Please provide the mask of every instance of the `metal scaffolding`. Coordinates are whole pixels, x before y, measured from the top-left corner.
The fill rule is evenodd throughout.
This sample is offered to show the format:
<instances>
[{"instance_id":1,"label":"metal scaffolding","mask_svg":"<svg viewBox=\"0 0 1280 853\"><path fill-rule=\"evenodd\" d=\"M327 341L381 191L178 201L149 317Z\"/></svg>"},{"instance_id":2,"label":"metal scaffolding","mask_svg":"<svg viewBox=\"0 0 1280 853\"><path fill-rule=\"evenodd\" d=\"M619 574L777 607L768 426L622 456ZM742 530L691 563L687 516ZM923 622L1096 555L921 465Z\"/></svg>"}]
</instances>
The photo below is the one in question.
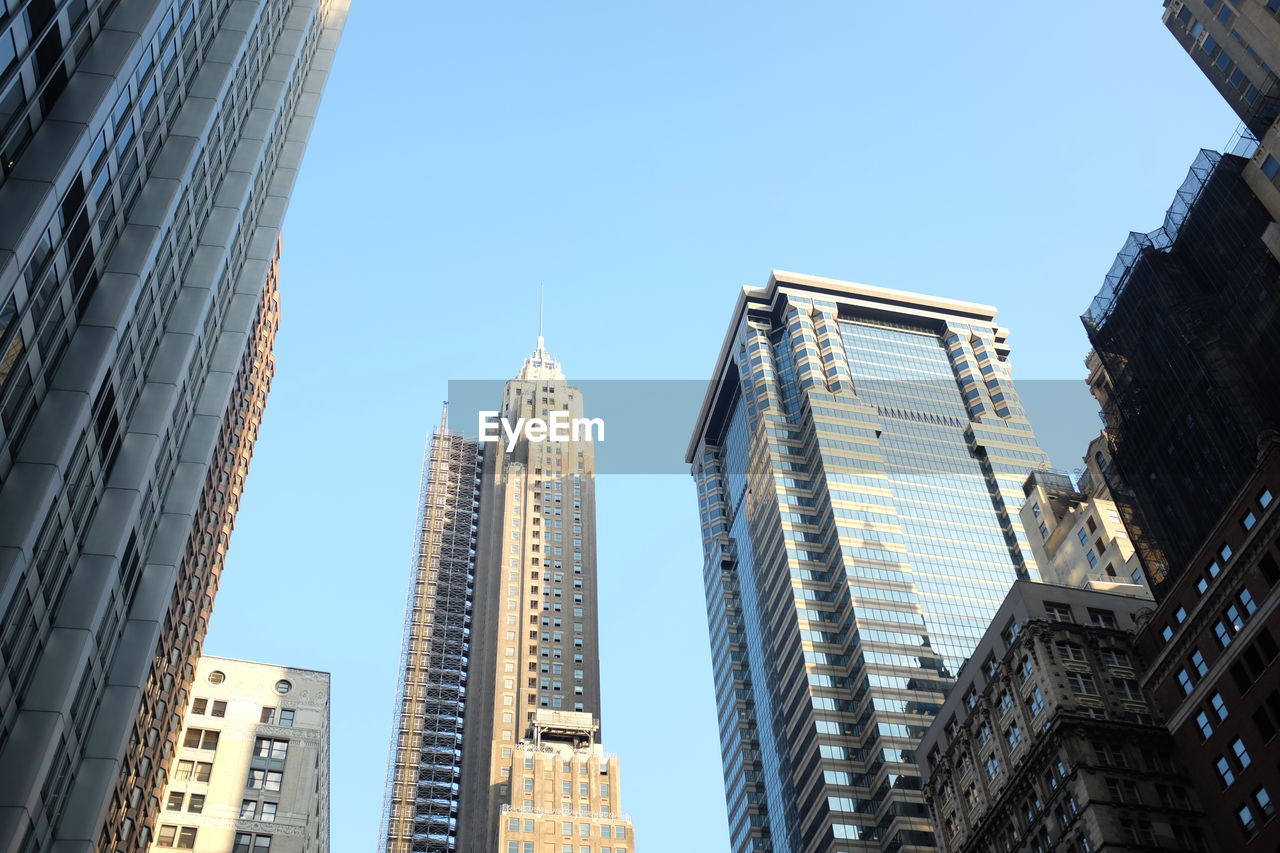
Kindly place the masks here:
<instances>
[{"instance_id":1,"label":"metal scaffolding","mask_svg":"<svg viewBox=\"0 0 1280 853\"><path fill-rule=\"evenodd\" d=\"M403 636L401 664L402 679L397 691L395 729L388 772L380 849L384 853L445 853L456 850L457 817L474 576L481 451L479 444L449 431L443 415L424 460L416 541Z\"/></svg>"},{"instance_id":2,"label":"metal scaffolding","mask_svg":"<svg viewBox=\"0 0 1280 853\"><path fill-rule=\"evenodd\" d=\"M1104 413L1112 460L1103 472L1158 596L1181 573L1253 467L1260 435L1280 426L1280 366L1274 358L1275 341L1280 331L1280 265L1261 239L1273 221L1242 175L1247 159L1202 150L1176 197L1162 227L1148 234L1131 234L1083 321L1105 373Z\"/></svg>"}]
</instances>

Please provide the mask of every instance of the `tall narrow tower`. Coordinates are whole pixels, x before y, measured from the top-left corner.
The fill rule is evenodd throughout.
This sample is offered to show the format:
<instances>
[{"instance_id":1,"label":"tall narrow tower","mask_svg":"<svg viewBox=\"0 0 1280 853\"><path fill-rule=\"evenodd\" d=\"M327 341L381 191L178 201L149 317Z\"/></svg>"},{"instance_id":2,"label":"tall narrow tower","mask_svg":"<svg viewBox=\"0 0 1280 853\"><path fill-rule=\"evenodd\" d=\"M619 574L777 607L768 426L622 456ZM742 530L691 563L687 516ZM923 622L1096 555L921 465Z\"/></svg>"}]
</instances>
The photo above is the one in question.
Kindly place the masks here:
<instances>
[{"instance_id":1,"label":"tall narrow tower","mask_svg":"<svg viewBox=\"0 0 1280 853\"><path fill-rule=\"evenodd\" d=\"M921 791L914 751L966 658L971 654L1015 578L1038 578L1018 514L1028 469L1048 466L1017 400L1010 375L1006 337L990 307L776 271L765 288L743 290L687 455L698 487L704 546L704 571L733 851L787 853L932 849L934 837Z\"/></svg>"},{"instance_id":2,"label":"tall narrow tower","mask_svg":"<svg viewBox=\"0 0 1280 853\"><path fill-rule=\"evenodd\" d=\"M621 812L618 760L604 752L600 743L600 683L596 579L593 445L586 430L570 431L568 440L538 440L522 432L514 442L475 443L442 426L429 460L418 568L405 638L405 678L388 798L386 851L542 851L546 844L626 853L633 849L631 823ZM513 427L521 419L583 418L582 392L570 385L540 338L516 378L506 383L498 415ZM455 566L467 565L469 589L463 592L461 570L456 574L458 594L419 595L422 584L444 584L450 558L430 546L429 538L442 524L473 535L474 551L457 551ZM460 667L415 667L414 660L436 640L424 645L422 627L449 621L466 626ZM465 685L445 725L409 700L418 691L438 691L445 685ZM440 506L433 501L434 479L441 472L459 485L454 498ZM475 491L461 495L463 480L475 484ZM448 740L429 746L427 736ZM460 741L453 725L461 717Z\"/></svg>"},{"instance_id":3,"label":"tall narrow tower","mask_svg":"<svg viewBox=\"0 0 1280 853\"><path fill-rule=\"evenodd\" d=\"M478 445L446 429L447 408L434 435L423 469L417 541L406 615L395 723L397 734L391 753L384 812L382 848L386 853L441 852L453 851L456 833L474 570L475 525L479 496L479 466L481 458Z\"/></svg>"}]
</instances>

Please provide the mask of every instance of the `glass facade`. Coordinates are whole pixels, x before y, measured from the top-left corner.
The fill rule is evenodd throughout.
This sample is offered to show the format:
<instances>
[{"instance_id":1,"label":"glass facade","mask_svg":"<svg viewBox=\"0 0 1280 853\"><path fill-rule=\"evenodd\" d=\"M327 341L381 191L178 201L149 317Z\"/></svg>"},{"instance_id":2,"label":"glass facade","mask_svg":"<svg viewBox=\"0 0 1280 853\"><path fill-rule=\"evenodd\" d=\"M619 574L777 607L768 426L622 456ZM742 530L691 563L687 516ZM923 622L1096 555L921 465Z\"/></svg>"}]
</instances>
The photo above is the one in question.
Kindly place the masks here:
<instances>
[{"instance_id":1,"label":"glass facade","mask_svg":"<svg viewBox=\"0 0 1280 853\"><path fill-rule=\"evenodd\" d=\"M799 278L781 284L776 278L767 289L746 294L690 452L702 515L706 586L733 851L838 851L855 849L932 849L933 837L913 753L960 668L977 643L1014 580L1037 575L1017 517L1026 470L1048 466L1012 390L1003 337L991 309L902 294L886 305L879 289Z\"/></svg>"}]
</instances>

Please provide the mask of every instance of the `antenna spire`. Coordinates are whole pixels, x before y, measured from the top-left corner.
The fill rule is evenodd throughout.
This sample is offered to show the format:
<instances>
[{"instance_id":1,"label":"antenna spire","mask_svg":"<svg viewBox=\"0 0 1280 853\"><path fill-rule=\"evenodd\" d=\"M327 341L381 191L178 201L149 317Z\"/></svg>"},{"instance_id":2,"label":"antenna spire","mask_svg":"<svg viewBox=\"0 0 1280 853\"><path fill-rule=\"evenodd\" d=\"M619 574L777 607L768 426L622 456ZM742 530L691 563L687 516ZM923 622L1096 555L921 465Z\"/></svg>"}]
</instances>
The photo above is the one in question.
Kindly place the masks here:
<instances>
[{"instance_id":1,"label":"antenna spire","mask_svg":"<svg viewBox=\"0 0 1280 853\"><path fill-rule=\"evenodd\" d=\"M537 349L541 350L544 349L543 324L544 316L544 288L542 282L539 285L539 325Z\"/></svg>"}]
</instances>

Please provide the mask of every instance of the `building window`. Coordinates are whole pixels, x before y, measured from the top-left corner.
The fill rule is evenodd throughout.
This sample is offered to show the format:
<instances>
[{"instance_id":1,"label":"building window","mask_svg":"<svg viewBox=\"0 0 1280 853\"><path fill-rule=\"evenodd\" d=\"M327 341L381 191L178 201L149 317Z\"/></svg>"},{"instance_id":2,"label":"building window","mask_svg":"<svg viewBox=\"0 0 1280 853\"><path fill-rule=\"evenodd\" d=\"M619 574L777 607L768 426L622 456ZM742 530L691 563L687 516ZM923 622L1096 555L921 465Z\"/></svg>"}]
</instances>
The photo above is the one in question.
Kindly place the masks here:
<instances>
[{"instance_id":1,"label":"building window","mask_svg":"<svg viewBox=\"0 0 1280 853\"><path fill-rule=\"evenodd\" d=\"M249 770L248 780L246 787L250 789L277 792L281 790L282 776L281 771L254 768Z\"/></svg>"},{"instance_id":2,"label":"building window","mask_svg":"<svg viewBox=\"0 0 1280 853\"><path fill-rule=\"evenodd\" d=\"M1220 756L1215 765L1223 787L1229 787L1235 780L1234 772L1225 756Z\"/></svg>"},{"instance_id":3,"label":"building window","mask_svg":"<svg viewBox=\"0 0 1280 853\"><path fill-rule=\"evenodd\" d=\"M1065 641L1058 641L1055 645L1058 655L1062 659L1068 661L1084 661L1086 658L1084 648L1078 644Z\"/></svg>"},{"instance_id":4,"label":"building window","mask_svg":"<svg viewBox=\"0 0 1280 853\"><path fill-rule=\"evenodd\" d=\"M236 833L232 853L269 853L271 844L271 835L244 833Z\"/></svg>"},{"instance_id":5,"label":"building window","mask_svg":"<svg viewBox=\"0 0 1280 853\"><path fill-rule=\"evenodd\" d=\"M282 679L276 683L275 688L276 692L283 695L288 693L292 690L292 685L290 681Z\"/></svg>"},{"instance_id":6,"label":"building window","mask_svg":"<svg viewBox=\"0 0 1280 853\"><path fill-rule=\"evenodd\" d=\"M226 678L225 673L216 669L215 671L210 672L207 678L208 682L215 685L224 683Z\"/></svg>"},{"instance_id":7,"label":"building window","mask_svg":"<svg viewBox=\"0 0 1280 853\"><path fill-rule=\"evenodd\" d=\"M1251 764L1251 757L1245 745L1241 739L1237 738L1232 745L1232 750L1239 764L1242 769L1249 767Z\"/></svg>"},{"instance_id":8,"label":"building window","mask_svg":"<svg viewBox=\"0 0 1280 853\"><path fill-rule=\"evenodd\" d=\"M189 728L184 735L183 747L212 751L216 750L219 738L219 731L205 730L195 728Z\"/></svg>"},{"instance_id":9,"label":"building window","mask_svg":"<svg viewBox=\"0 0 1280 853\"><path fill-rule=\"evenodd\" d=\"M1039 715L1045 706L1041 691L1039 687L1035 687L1027 697L1027 702L1028 708L1033 718Z\"/></svg>"},{"instance_id":10,"label":"building window","mask_svg":"<svg viewBox=\"0 0 1280 853\"><path fill-rule=\"evenodd\" d=\"M1212 736L1214 729L1208 715L1203 710L1196 715L1196 723L1199 729L1202 740L1206 740Z\"/></svg>"},{"instance_id":11,"label":"building window","mask_svg":"<svg viewBox=\"0 0 1280 853\"><path fill-rule=\"evenodd\" d=\"M182 827L170 825L162 825L157 835L157 846L184 849L194 849L197 832L197 827Z\"/></svg>"},{"instance_id":12,"label":"building window","mask_svg":"<svg viewBox=\"0 0 1280 853\"><path fill-rule=\"evenodd\" d=\"M1184 695L1190 695L1194 689L1194 684L1190 674L1186 668L1181 668L1178 673L1177 677L1179 685Z\"/></svg>"},{"instance_id":13,"label":"building window","mask_svg":"<svg viewBox=\"0 0 1280 853\"><path fill-rule=\"evenodd\" d=\"M1249 805L1245 804L1240 807L1236 813L1237 818L1246 836L1251 837L1256 834L1258 826L1252 811Z\"/></svg>"},{"instance_id":14,"label":"building window","mask_svg":"<svg viewBox=\"0 0 1280 853\"><path fill-rule=\"evenodd\" d=\"M1191 656L1190 661L1199 676L1203 676L1207 673L1208 667L1204 657L1201 651L1196 649Z\"/></svg>"},{"instance_id":15,"label":"building window","mask_svg":"<svg viewBox=\"0 0 1280 853\"><path fill-rule=\"evenodd\" d=\"M1074 693L1085 695L1097 695L1096 685L1092 676L1079 673L1072 672L1067 675L1068 684Z\"/></svg>"},{"instance_id":16,"label":"building window","mask_svg":"<svg viewBox=\"0 0 1280 853\"><path fill-rule=\"evenodd\" d=\"M1118 628L1114 613L1108 610L1096 609L1090 608L1088 611L1090 624L1100 627L1112 629Z\"/></svg>"},{"instance_id":17,"label":"building window","mask_svg":"<svg viewBox=\"0 0 1280 853\"><path fill-rule=\"evenodd\" d=\"M254 756L260 758L273 759L283 761L287 756L288 740L258 737L255 741Z\"/></svg>"},{"instance_id":18,"label":"building window","mask_svg":"<svg viewBox=\"0 0 1280 853\"><path fill-rule=\"evenodd\" d=\"M1051 621L1064 622L1069 623L1073 621L1070 607L1064 604L1052 603L1046 602L1045 607L1047 617Z\"/></svg>"}]
</instances>

